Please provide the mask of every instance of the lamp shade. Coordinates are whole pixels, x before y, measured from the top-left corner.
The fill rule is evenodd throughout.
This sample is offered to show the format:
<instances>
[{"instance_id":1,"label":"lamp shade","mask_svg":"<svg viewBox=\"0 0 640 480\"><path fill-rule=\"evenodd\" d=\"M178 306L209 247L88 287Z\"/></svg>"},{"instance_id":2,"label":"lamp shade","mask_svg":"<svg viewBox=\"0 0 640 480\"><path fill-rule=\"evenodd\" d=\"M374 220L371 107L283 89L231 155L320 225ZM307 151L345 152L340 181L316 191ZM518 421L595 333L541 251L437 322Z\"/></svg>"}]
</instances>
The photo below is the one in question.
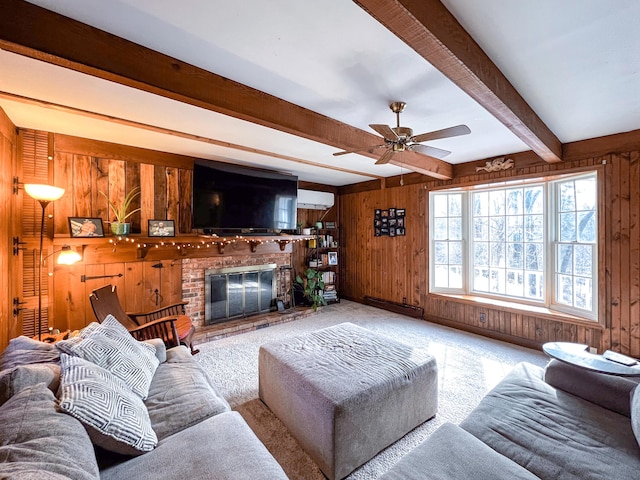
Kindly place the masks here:
<instances>
[{"instance_id":1,"label":"lamp shade","mask_svg":"<svg viewBox=\"0 0 640 480\"><path fill-rule=\"evenodd\" d=\"M65 191L63 188L53 186L44 184L25 184L24 188L27 194L34 199L38 201L52 202L61 198Z\"/></svg>"},{"instance_id":2,"label":"lamp shade","mask_svg":"<svg viewBox=\"0 0 640 480\"><path fill-rule=\"evenodd\" d=\"M74 250L68 245L63 245L61 251L57 259L57 263L63 265L72 265L82 260L81 256L78 252Z\"/></svg>"}]
</instances>

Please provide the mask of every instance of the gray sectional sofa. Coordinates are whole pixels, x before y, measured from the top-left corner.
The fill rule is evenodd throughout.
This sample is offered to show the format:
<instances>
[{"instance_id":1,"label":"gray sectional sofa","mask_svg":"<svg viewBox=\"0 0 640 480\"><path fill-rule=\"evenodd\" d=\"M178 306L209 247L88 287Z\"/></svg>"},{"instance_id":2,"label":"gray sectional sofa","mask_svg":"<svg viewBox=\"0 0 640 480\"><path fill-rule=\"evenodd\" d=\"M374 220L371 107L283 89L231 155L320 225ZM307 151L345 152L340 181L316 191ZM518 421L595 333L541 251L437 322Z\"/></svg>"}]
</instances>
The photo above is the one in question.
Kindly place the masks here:
<instances>
[{"instance_id":1,"label":"gray sectional sofa","mask_svg":"<svg viewBox=\"0 0 640 480\"><path fill-rule=\"evenodd\" d=\"M0 478L41 479L115 479L136 478L243 479L260 480L287 479L286 474L238 413L233 411L210 383L205 373L184 346L166 350L161 341L144 342L144 355L151 355L128 364L126 358L118 365L100 365L100 351L85 340L83 345L74 340L59 348L23 337L12 339L0 360ZM147 361L152 365L153 374L128 386L139 395L118 394L134 374L135 367ZM106 374L106 369L125 382ZM135 436L140 432L145 432L141 439Z\"/></svg>"},{"instance_id":2,"label":"gray sectional sofa","mask_svg":"<svg viewBox=\"0 0 640 480\"><path fill-rule=\"evenodd\" d=\"M476 480L517 479L542 479L565 480L640 479L640 379L616 377L592 372L552 359L545 369L525 363L518 365L489 393L459 426L449 423L442 426L424 442L399 461L382 479L387 480L453 480L472 478Z\"/></svg>"}]
</instances>

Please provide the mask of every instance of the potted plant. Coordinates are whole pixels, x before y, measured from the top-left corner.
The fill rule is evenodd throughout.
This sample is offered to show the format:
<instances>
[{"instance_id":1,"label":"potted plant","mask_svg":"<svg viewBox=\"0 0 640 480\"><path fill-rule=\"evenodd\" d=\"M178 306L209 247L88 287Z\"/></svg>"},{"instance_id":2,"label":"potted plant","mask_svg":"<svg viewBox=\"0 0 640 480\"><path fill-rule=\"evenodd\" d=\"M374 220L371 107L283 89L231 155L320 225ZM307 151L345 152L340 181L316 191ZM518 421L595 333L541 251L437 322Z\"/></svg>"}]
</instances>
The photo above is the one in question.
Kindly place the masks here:
<instances>
[{"instance_id":1,"label":"potted plant","mask_svg":"<svg viewBox=\"0 0 640 480\"><path fill-rule=\"evenodd\" d=\"M325 285L322 279L322 273L309 267L304 273L304 279L300 275L296 275L296 282L303 287L304 297L313 308L314 311L317 311L318 306L327 304L323 296L323 292Z\"/></svg>"},{"instance_id":2,"label":"potted plant","mask_svg":"<svg viewBox=\"0 0 640 480\"><path fill-rule=\"evenodd\" d=\"M109 207L115 218L115 221L108 222L111 226L111 230L113 234L123 236L130 233L130 223L126 222L129 217L142 209L140 208L130 211L128 211L132 202L140 193L140 187L135 187L130 190L124 198L121 203L117 203L110 200L108 196L104 192L100 192L107 200Z\"/></svg>"}]
</instances>

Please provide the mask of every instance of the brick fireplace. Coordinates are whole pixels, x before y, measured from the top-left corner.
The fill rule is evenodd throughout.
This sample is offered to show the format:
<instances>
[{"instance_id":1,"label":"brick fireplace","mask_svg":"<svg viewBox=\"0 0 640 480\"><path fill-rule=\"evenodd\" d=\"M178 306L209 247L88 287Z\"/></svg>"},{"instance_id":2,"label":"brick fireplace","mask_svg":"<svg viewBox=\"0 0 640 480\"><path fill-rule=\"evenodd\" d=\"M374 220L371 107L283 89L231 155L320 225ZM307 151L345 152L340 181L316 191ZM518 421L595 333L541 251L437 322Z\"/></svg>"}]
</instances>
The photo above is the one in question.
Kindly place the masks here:
<instances>
[{"instance_id":1,"label":"brick fireplace","mask_svg":"<svg viewBox=\"0 0 640 480\"><path fill-rule=\"evenodd\" d=\"M205 324L205 271L210 270L225 270L232 269L245 270L253 266L274 265L275 283L275 292L276 298L289 301L287 293L292 285L291 271L292 254L287 252L279 253L259 253L199 258L186 258L182 260L182 298L187 301L186 312L191 318L196 328L196 338L202 339L212 327ZM216 325L221 326L228 324L230 328L239 329L255 329L257 324L253 317L249 316Z\"/></svg>"}]
</instances>

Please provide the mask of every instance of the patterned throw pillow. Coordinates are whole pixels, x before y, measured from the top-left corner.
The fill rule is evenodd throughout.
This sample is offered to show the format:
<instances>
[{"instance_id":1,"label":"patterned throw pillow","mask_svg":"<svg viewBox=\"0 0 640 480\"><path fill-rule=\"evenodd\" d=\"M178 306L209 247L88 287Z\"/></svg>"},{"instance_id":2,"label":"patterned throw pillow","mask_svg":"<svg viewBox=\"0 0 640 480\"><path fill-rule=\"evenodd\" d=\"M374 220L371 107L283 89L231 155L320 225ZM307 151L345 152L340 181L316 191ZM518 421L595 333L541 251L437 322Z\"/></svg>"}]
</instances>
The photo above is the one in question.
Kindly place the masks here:
<instances>
[{"instance_id":1,"label":"patterned throw pillow","mask_svg":"<svg viewBox=\"0 0 640 480\"><path fill-rule=\"evenodd\" d=\"M143 401L129 389L126 385L107 370L81 358L62 353L61 358L61 368L60 409L74 417L84 424L93 443L109 451L127 455L138 455L153 450L157 444L157 437L151 426L149 415Z\"/></svg>"},{"instance_id":2,"label":"patterned throw pillow","mask_svg":"<svg viewBox=\"0 0 640 480\"><path fill-rule=\"evenodd\" d=\"M101 324L91 325L76 338L59 342L55 345L60 351L89 361L106 369L129 386L131 390L142 398L146 399L151 381L159 363L155 353L155 348L147 343L137 341L113 316L108 315Z\"/></svg>"}]
</instances>

